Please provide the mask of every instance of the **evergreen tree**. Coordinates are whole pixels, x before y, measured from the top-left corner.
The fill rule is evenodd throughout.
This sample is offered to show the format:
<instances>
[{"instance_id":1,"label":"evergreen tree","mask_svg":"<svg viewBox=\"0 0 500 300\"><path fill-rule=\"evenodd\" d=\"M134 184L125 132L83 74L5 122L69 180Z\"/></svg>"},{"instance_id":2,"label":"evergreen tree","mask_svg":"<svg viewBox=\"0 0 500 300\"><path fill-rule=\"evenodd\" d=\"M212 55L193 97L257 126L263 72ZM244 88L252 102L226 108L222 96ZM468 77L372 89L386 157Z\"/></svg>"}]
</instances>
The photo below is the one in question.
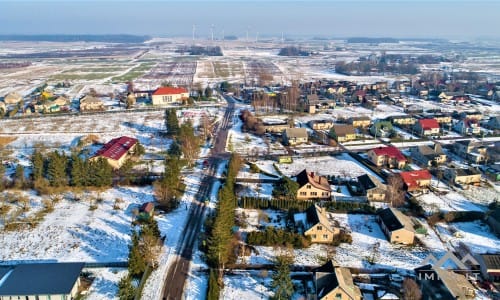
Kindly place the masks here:
<instances>
[{"instance_id":1,"label":"evergreen tree","mask_svg":"<svg viewBox=\"0 0 500 300\"><path fill-rule=\"evenodd\" d=\"M1 162L0 164L0 191L3 191L4 187L5 187L4 182L5 171L6 171L5 167Z\"/></svg>"},{"instance_id":2,"label":"evergreen tree","mask_svg":"<svg viewBox=\"0 0 500 300\"><path fill-rule=\"evenodd\" d=\"M138 233L134 231L132 235L132 243L129 250L129 267L128 265L129 274L134 277L137 277L142 275L146 268L146 263L144 259L143 255L140 250L139 241L140 241L140 237Z\"/></svg>"},{"instance_id":3,"label":"evergreen tree","mask_svg":"<svg viewBox=\"0 0 500 300\"><path fill-rule=\"evenodd\" d=\"M217 272L213 269L211 268L210 270L208 288L207 300L217 300L219 299L220 289L217 279Z\"/></svg>"},{"instance_id":4,"label":"evergreen tree","mask_svg":"<svg viewBox=\"0 0 500 300\"><path fill-rule=\"evenodd\" d=\"M171 109L166 109L165 114L165 124L167 131L167 133L173 136L175 136L179 134L179 123L175 109L169 108Z\"/></svg>"},{"instance_id":5,"label":"evergreen tree","mask_svg":"<svg viewBox=\"0 0 500 300\"><path fill-rule=\"evenodd\" d=\"M298 183L292 180L286 176L284 176L276 183L272 192L273 197L279 198L283 198L289 200L296 200L299 187Z\"/></svg>"},{"instance_id":6,"label":"evergreen tree","mask_svg":"<svg viewBox=\"0 0 500 300\"><path fill-rule=\"evenodd\" d=\"M272 282L271 284L274 289L275 293L273 299L290 299L293 294L294 290L293 284L290 275L290 266L292 262L291 256L285 255L280 255L276 257L275 266L275 271L272 277Z\"/></svg>"},{"instance_id":7,"label":"evergreen tree","mask_svg":"<svg viewBox=\"0 0 500 300\"><path fill-rule=\"evenodd\" d=\"M62 155L57 151L55 151L50 154L48 158L47 171L47 178L51 186L57 187L66 186L68 183L66 172L67 160L66 156Z\"/></svg>"},{"instance_id":8,"label":"evergreen tree","mask_svg":"<svg viewBox=\"0 0 500 300\"><path fill-rule=\"evenodd\" d=\"M173 158L179 159L180 158L182 154L182 150L180 145L179 144L176 140L174 140L171 145L168 151L168 155Z\"/></svg>"},{"instance_id":9,"label":"evergreen tree","mask_svg":"<svg viewBox=\"0 0 500 300\"><path fill-rule=\"evenodd\" d=\"M85 161L77 155L73 154L71 158L71 168L70 173L71 181L71 185L77 187L81 187L86 185L86 178Z\"/></svg>"},{"instance_id":10,"label":"evergreen tree","mask_svg":"<svg viewBox=\"0 0 500 300\"><path fill-rule=\"evenodd\" d=\"M43 178L44 172L44 159L42 155L39 151L35 150L32 156L33 176L33 181L37 181Z\"/></svg>"},{"instance_id":11,"label":"evergreen tree","mask_svg":"<svg viewBox=\"0 0 500 300\"><path fill-rule=\"evenodd\" d=\"M120 279L118 286L119 287L118 296L120 300L133 300L135 297L136 292L135 288L132 283L132 278L129 276L125 276Z\"/></svg>"},{"instance_id":12,"label":"evergreen tree","mask_svg":"<svg viewBox=\"0 0 500 300\"><path fill-rule=\"evenodd\" d=\"M98 159L90 162L89 170L89 174L88 174L91 179L90 181L91 185L98 187L109 186L112 184L113 172L112 168L104 158L100 157Z\"/></svg>"},{"instance_id":13,"label":"evergreen tree","mask_svg":"<svg viewBox=\"0 0 500 300\"><path fill-rule=\"evenodd\" d=\"M15 171L15 175L14 186L17 188L23 188L25 184L24 168L22 165L18 164L17 165Z\"/></svg>"}]
</instances>

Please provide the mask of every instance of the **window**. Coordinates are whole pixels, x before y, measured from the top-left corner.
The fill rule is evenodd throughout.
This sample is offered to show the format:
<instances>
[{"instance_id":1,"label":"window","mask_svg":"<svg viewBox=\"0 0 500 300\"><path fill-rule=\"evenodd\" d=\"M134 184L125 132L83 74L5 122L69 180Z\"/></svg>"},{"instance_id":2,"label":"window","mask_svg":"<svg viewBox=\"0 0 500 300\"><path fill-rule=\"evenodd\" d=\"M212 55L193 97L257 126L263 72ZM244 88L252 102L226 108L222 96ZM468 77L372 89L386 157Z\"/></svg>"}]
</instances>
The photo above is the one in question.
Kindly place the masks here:
<instances>
[{"instance_id":1,"label":"window","mask_svg":"<svg viewBox=\"0 0 500 300\"><path fill-rule=\"evenodd\" d=\"M307 194L307 192L300 192L300 196L306 196Z\"/></svg>"},{"instance_id":2,"label":"window","mask_svg":"<svg viewBox=\"0 0 500 300\"><path fill-rule=\"evenodd\" d=\"M335 295L335 299L342 299L342 294L338 293Z\"/></svg>"},{"instance_id":3,"label":"window","mask_svg":"<svg viewBox=\"0 0 500 300\"><path fill-rule=\"evenodd\" d=\"M311 189L311 185L307 184L309 185L306 185L307 190L308 189Z\"/></svg>"},{"instance_id":4,"label":"window","mask_svg":"<svg viewBox=\"0 0 500 300\"><path fill-rule=\"evenodd\" d=\"M311 237L312 239L316 239L316 234L312 234Z\"/></svg>"},{"instance_id":5,"label":"window","mask_svg":"<svg viewBox=\"0 0 500 300\"><path fill-rule=\"evenodd\" d=\"M322 196L329 196L329 193L328 192L324 192L323 191Z\"/></svg>"},{"instance_id":6,"label":"window","mask_svg":"<svg viewBox=\"0 0 500 300\"><path fill-rule=\"evenodd\" d=\"M322 226L317 226L317 230L321 231L322 230Z\"/></svg>"},{"instance_id":7,"label":"window","mask_svg":"<svg viewBox=\"0 0 500 300\"><path fill-rule=\"evenodd\" d=\"M309 193L313 196L317 196L317 192L311 192Z\"/></svg>"},{"instance_id":8,"label":"window","mask_svg":"<svg viewBox=\"0 0 500 300\"><path fill-rule=\"evenodd\" d=\"M324 234L323 237L323 239L328 239L328 234Z\"/></svg>"}]
</instances>

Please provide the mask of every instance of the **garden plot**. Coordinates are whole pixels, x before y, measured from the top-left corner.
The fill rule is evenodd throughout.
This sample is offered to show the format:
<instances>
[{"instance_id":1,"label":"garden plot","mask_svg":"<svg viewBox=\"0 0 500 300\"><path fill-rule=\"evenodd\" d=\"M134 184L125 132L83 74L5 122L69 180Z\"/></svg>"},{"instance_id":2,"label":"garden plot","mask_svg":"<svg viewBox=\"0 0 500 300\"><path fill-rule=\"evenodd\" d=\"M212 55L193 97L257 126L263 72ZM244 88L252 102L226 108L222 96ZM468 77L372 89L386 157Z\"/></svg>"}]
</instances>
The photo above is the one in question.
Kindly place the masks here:
<instances>
[{"instance_id":1,"label":"garden plot","mask_svg":"<svg viewBox=\"0 0 500 300\"><path fill-rule=\"evenodd\" d=\"M238 185L237 196L240 197L252 197L261 198L272 199L272 192L274 188L273 184L269 183L249 183L239 182Z\"/></svg>"},{"instance_id":2,"label":"garden plot","mask_svg":"<svg viewBox=\"0 0 500 300\"><path fill-rule=\"evenodd\" d=\"M373 269L374 268L383 268L411 270L419 266L423 259L431 252L427 249L420 247L409 247L394 245L388 242L379 225L376 221L376 216L370 215L344 214L330 214L331 217L339 222L341 227L350 229L352 236L353 244L342 244L336 248L335 260L343 266ZM431 245L432 249L441 254L443 248L439 245Z\"/></svg>"},{"instance_id":3,"label":"garden plot","mask_svg":"<svg viewBox=\"0 0 500 300\"><path fill-rule=\"evenodd\" d=\"M246 299L270 299L274 293L271 290L271 276L265 271L240 271L238 272L233 272L224 276L224 288L221 292L221 299L235 300Z\"/></svg>"},{"instance_id":4,"label":"garden plot","mask_svg":"<svg viewBox=\"0 0 500 300\"><path fill-rule=\"evenodd\" d=\"M286 213L274 210L270 210L248 209L237 208L236 211L237 218L240 218L245 225L240 227L240 231L243 232L259 231L264 227L272 226L275 228L285 228Z\"/></svg>"},{"instance_id":5,"label":"garden plot","mask_svg":"<svg viewBox=\"0 0 500 300\"><path fill-rule=\"evenodd\" d=\"M474 253L480 254L487 253L497 253L500 248L500 241L490 229L488 225L480 221L475 221L473 222L459 222L448 224L440 223L436 224L436 230L442 240L452 247L457 248L463 243Z\"/></svg>"},{"instance_id":6,"label":"garden plot","mask_svg":"<svg viewBox=\"0 0 500 300\"><path fill-rule=\"evenodd\" d=\"M474 203L469 199L465 197L454 191L450 191L443 195L439 195L431 192L417 196L417 199L426 212L430 214L434 212L438 212L440 211L444 212L455 211L483 211L487 210L487 207Z\"/></svg>"},{"instance_id":7,"label":"garden plot","mask_svg":"<svg viewBox=\"0 0 500 300\"><path fill-rule=\"evenodd\" d=\"M124 188L120 187L108 190L98 195L103 199L101 203L94 201L97 207L94 211L90 209L90 202L83 199L78 201L64 199L57 203L53 212L46 215L44 220L33 229L8 232L0 232L0 242L3 246L0 252L0 260L17 261L29 260L46 261L59 261L108 262L125 261L128 256L128 247L130 240L130 222L134 219L132 211L144 202L152 201L152 193L151 188ZM118 210L112 209L117 198L123 200ZM32 202L39 207L40 198L32 198Z\"/></svg>"},{"instance_id":8,"label":"garden plot","mask_svg":"<svg viewBox=\"0 0 500 300\"><path fill-rule=\"evenodd\" d=\"M127 270L124 268L100 268L96 269L84 269L84 272L89 272L91 276L95 278L90 287L86 295L85 294L85 299L90 300L102 300L113 299L117 297L118 289L118 284L119 280L127 274Z\"/></svg>"},{"instance_id":9,"label":"garden plot","mask_svg":"<svg viewBox=\"0 0 500 300\"><path fill-rule=\"evenodd\" d=\"M267 160L260 160L256 162L255 163L255 164L259 169L268 174L269 174L280 177L281 175L279 174L274 166L274 165L276 162L277 161Z\"/></svg>"}]
</instances>

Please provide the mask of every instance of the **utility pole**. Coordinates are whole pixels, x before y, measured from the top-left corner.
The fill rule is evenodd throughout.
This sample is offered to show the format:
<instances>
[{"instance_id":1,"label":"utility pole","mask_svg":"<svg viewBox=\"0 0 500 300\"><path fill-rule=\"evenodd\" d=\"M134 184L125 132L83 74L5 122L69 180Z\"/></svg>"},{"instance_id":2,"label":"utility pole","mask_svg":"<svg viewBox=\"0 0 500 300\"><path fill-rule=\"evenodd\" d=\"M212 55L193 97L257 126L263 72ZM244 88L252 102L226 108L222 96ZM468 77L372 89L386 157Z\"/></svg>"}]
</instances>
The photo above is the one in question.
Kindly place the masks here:
<instances>
[{"instance_id":1,"label":"utility pole","mask_svg":"<svg viewBox=\"0 0 500 300\"><path fill-rule=\"evenodd\" d=\"M195 38L195 34L196 26L194 23L192 26L192 44L194 45Z\"/></svg>"}]
</instances>

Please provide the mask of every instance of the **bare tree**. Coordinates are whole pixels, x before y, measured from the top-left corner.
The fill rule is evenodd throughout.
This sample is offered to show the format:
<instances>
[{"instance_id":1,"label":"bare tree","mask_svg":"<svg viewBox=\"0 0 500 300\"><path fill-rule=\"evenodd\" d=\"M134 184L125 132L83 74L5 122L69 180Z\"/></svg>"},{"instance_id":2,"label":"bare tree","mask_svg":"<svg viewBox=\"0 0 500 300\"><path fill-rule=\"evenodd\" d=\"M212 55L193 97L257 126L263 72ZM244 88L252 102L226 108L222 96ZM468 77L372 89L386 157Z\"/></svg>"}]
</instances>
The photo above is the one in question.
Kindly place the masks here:
<instances>
[{"instance_id":1,"label":"bare tree","mask_svg":"<svg viewBox=\"0 0 500 300\"><path fill-rule=\"evenodd\" d=\"M400 175L392 174L387 179L387 188L386 197L390 203L392 207L398 207L403 205L405 201L405 196L404 183Z\"/></svg>"},{"instance_id":2,"label":"bare tree","mask_svg":"<svg viewBox=\"0 0 500 300\"><path fill-rule=\"evenodd\" d=\"M406 278L403 282L402 288L404 289L403 298L405 300L419 300L422 298L422 294L418 285L414 280L410 278Z\"/></svg>"}]
</instances>

